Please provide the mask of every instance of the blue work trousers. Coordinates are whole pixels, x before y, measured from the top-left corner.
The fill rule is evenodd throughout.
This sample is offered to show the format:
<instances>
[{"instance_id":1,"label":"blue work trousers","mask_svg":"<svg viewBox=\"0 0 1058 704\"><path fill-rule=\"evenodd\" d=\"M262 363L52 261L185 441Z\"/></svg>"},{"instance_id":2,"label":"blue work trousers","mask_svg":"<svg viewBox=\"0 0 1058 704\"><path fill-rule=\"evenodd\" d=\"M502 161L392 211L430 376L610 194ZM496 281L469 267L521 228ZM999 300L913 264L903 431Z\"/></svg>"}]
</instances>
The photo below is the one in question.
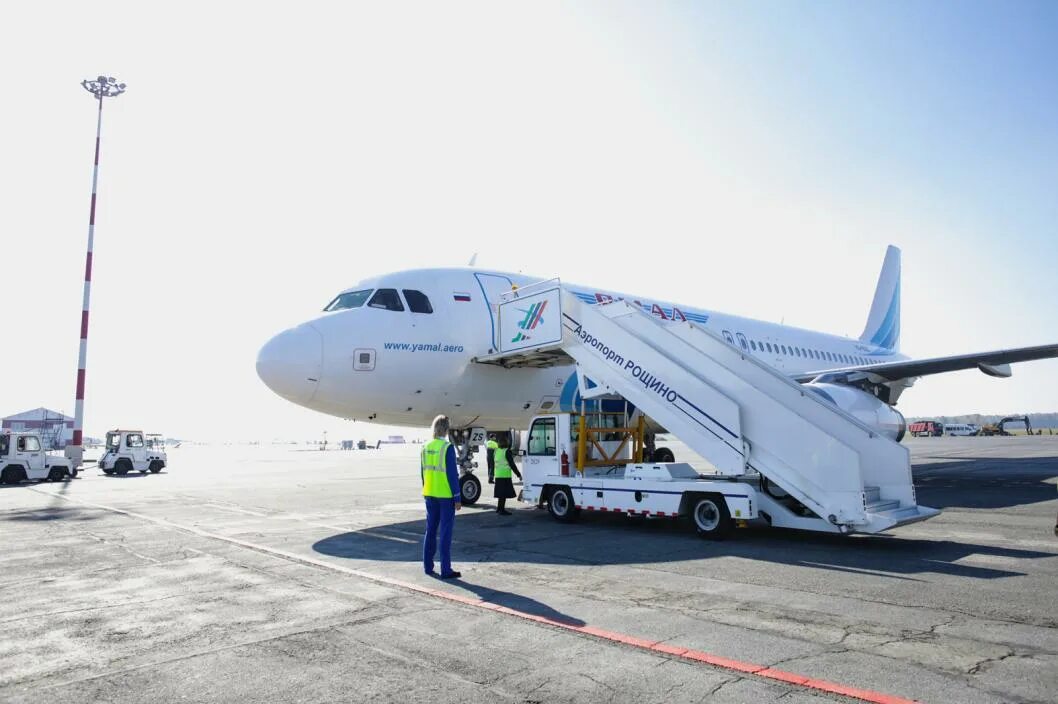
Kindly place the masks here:
<instances>
[{"instance_id":1,"label":"blue work trousers","mask_svg":"<svg viewBox=\"0 0 1058 704\"><path fill-rule=\"evenodd\" d=\"M423 545L423 566L426 573L432 572L434 568L434 555L437 549L438 531L440 532L440 551L441 573L448 574L452 571L451 558L451 545L455 513L454 498L424 497L427 515L427 522Z\"/></svg>"}]
</instances>

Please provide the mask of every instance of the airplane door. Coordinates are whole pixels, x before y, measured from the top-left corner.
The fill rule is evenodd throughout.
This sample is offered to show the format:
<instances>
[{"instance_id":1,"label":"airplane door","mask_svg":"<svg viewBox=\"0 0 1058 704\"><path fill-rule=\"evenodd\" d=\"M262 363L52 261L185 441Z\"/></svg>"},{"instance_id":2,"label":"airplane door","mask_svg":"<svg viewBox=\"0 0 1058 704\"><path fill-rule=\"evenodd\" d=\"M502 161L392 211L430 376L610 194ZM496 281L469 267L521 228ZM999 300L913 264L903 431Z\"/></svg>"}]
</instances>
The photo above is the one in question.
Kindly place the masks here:
<instances>
[{"instance_id":1,"label":"airplane door","mask_svg":"<svg viewBox=\"0 0 1058 704\"><path fill-rule=\"evenodd\" d=\"M723 330L722 333L724 338L727 342L733 346L735 346L735 342L733 337L731 333L727 330Z\"/></svg>"},{"instance_id":2,"label":"airplane door","mask_svg":"<svg viewBox=\"0 0 1058 704\"><path fill-rule=\"evenodd\" d=\"M748 343L746 338L744 334L739 331L736 335L738 341L743 351L748 352L750 351Z\"/></svg>"},{"instance_id":3,"label":"airplane door","mask_svg":"<svg viewBox=\"0 0 1058 704\"><path fill-rule=\"evenodd\" d=\"M499 301L502 294L510 292L513 288L513 282L506 276L494 274L474 273L484 297L490 319L490 328L489 353L493 352L498 346L496 339L496 332L498 328L497 314Z\"/></svg>"}]
</instances>

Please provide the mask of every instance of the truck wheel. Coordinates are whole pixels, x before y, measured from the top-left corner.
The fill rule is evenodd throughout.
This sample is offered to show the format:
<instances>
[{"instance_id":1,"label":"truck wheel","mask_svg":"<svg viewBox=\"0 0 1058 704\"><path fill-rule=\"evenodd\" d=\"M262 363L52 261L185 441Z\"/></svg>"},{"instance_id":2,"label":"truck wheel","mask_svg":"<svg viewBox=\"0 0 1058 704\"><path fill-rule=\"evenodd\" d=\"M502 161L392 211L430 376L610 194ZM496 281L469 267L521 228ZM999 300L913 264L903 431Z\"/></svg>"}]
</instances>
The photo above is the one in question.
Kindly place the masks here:
<instances>
[{"instance_id":1,"label":"truck wheel","mask_svg":"<svg viewBox=\"0 0 1058 704\"><path fill-rule=\"evenodd\" d=\"M19 465L14 465L5 468L0 478L0 483L3 483L13 485L19 483L27 478L24 469Z\"/></svg>"},{"instance_id":2,"label":"truck wheel","mask_svg":"<svg viewBox=\"0 0 1058 704\"><path fill-rule=\"evenodd\" d=\"M118 461L115 465L114 469L118 475L123 476L127 475L132 468L131 463L127 460L123 459Z\"/></svg>"},{"instance_id":3,"label":"truck wheel","mask_svg":"<svg viewBox=\"0 0 1058 704\"><path fill-rule=\"evenodd\" d=\"M696 497L694 501L691 516L696 529L700 537L711 539L725 539L731 531L731 521L730 514L725 502L721 497L714 495Z\"/></svg>"},{"instance_id":4,"label":"truck wheel","mask_svg":"<svg viewBox=\"0 0 1058 704\"><path fill-rule=\"evenodd\" d=\"M653 462L662 463L668 463L675 462L674 453L666 447L655 448L652 459Z\"/></svg>"},{"instance_id":5,"label":"truck wheel","mask_svg":"<svg viewBox=\"0 0 1058 704\"><path fill-rule=\"evenodd\" d=\"M563 486L553 488L548 500L548 510L552 517L561 522L570 522L576 519L580 509L576 507L570 488Z\"/></svg>"},{"instance_id":6,"label":"truck wheel","mask_svg":"<svg viewBox=\"0 0 1058 704\"><path fill-rule=\"evenodd\" d=\"M113 475L116 471L112 468L108 469L103 469L104 473L107 475Z\"/></svg>"},{"instance_id":7,"label":"truck wheel","mask_svg":"<svg viewBox=\"0 0 1058 704\"><path fill-rule=\"evenodd\" d=\"M481 495L481 484L477 477L473 474L467 473L460 478L460 497L461 503L468 506L476 504Z\"/></svg>"},{"instance_id":8,"label":"truck wheel","mask_svg":"<svg viewBox=\"0 0 1058 704\"><path fill-rule=\"evenodd\" d=\"M164 464L160 460L152 461L149 467L149 471L152 473L158 473L164 468Z\"/></svg>"},{"instance_id":9,"label":"truck wheel","mask_svg":"<svg viewBox=\"0 0 1058 704\"><path fill-rule=\"evenodd\" d=\"M52 482L62 482L64 475L64 471L58 467L54 467L50 469L47 479Z\"/></svg>"}]
</instances>

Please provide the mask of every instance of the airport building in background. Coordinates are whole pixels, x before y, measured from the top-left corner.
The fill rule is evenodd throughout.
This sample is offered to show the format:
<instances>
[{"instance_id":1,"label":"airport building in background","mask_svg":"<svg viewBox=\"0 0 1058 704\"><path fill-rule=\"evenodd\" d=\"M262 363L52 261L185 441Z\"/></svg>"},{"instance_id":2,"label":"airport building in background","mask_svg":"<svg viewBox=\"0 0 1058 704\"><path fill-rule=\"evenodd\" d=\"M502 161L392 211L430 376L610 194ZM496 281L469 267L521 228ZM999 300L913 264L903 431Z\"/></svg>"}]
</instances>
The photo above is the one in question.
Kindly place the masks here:
<instances>
[{"instance_id":1,"label":"airport building in background","mask_svg":"<svg viewBox=\"0 0 1058 704\"><path fill-rule=\"evenodd\" d=\"M74 418L65 415L60 412L42 407L6 417L0 419L0 428L14 432L23 431L30 431L37 432L41 437L42 443L46 449L61 450L72 441L73 435Z\"/></svg>"}]
</instances>

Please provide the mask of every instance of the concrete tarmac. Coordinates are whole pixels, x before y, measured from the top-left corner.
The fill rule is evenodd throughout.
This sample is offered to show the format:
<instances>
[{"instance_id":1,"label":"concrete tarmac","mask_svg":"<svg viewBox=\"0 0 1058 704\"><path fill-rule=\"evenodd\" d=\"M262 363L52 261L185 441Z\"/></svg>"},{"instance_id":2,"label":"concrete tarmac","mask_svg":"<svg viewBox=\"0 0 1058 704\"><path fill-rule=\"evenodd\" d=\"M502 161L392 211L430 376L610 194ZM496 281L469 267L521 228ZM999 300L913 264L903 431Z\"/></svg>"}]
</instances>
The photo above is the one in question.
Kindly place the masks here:
<instances>
[{"instance_id":1,"label":"concrete tarmac","mask_svg":"<svg viewBox=\"0 0 1058 704\"><path fill-rule=\"evenodd\" d=\"M92 469L75 481L0 488L0 700L20 702L328 702L332 701L467 702L765 702L856 701L794 684L625 645L409 589L388 579L482 603L766 666L833 683L926 702L1054 702L1058 688L1058 542L1053 531L1058 504L1058 437L909 439L920 503L944 509L941 517L882 535L842 537L748 527L724 543L699 540L686 525L588 513L575 525L557 524L545 512L515 504L513 517L496 516L490 494L456 518L454 555L463 580L445 583L422 575L419 544L423 523L415 445L375 451L315 452L278 447L183 447L170 452L171 468L158 475L107 477Z\"/></svg>"}]
</instances>

